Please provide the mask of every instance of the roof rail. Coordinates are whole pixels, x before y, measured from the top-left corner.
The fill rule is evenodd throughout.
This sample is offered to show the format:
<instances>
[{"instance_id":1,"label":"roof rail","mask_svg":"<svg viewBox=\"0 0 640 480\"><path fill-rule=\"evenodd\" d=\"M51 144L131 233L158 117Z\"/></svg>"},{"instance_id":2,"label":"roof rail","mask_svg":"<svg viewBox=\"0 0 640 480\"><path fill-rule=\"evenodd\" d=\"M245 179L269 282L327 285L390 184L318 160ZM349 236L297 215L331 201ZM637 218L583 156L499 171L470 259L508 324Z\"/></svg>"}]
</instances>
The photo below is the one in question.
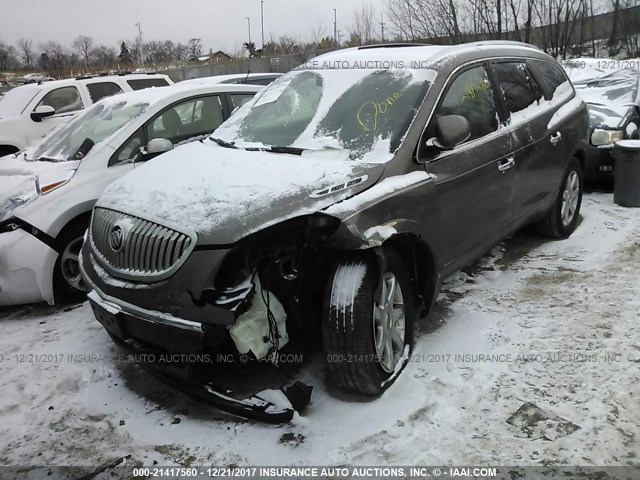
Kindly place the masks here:
<instances>
[{"instance_id":1,"label":"roof rail","mask_svg":"<svg viewBox=\"0 0 640 480\"><path fill-rule=\"evenodd\" d=\"M417 43L401 42L396 43L392 43L376 44L362 46L358 47L358 50L363 50L381 48L389 48L408 47L427 46L431 46L431 44Z\"/></svg>"},{"instance_id":2,"label":"roof rail","mask_svg":"<svg viewBox=\"0 0 640 480\"><path fill-rule=\"evenodd\" d=\"M497 46L501 45L508 46L514 46L525 47L533 49L540 50L537 46L523 42L518 41L504 40L486 40L480 41L471 42L464 44L460 45L475 46L493 46L491 45Z\"/></svg>"}]
</instances>

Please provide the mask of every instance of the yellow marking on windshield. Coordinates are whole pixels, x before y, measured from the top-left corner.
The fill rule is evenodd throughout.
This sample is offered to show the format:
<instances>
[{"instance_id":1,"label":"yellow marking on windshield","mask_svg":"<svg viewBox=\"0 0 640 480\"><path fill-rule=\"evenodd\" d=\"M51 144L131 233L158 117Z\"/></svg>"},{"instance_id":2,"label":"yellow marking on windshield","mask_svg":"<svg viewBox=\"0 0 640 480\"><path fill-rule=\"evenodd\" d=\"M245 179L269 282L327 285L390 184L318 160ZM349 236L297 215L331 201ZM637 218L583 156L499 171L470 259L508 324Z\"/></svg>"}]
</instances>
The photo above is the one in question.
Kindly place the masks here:
<instances>
[{"instance_id":1,"label":"yellow marking on windshield","mask_svg":"<svg viewBox=\"0 0 640 480\"><path fill-rule=\"evenodd\" d=\"M378 116L386 114L391 106L395 103L402 94L403 93L396 92L381 102L368 101L361 105L356 114L356 118L362 130L366 132L376 131L378 127Z\"/></svg>"}]
</instances>

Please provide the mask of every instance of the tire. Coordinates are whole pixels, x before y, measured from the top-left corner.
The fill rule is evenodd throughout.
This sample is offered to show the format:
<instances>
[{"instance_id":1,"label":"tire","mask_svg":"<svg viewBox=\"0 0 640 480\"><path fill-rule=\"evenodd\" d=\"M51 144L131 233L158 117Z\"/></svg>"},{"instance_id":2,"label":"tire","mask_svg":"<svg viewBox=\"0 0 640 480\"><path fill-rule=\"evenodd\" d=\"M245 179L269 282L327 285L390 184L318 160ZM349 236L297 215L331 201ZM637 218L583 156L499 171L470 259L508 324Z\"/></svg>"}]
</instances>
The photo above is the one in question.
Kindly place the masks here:
<instances>
[{"instance_id":1,"label":"tire","mask_svg":"<svg viewBox=\"0 0 640 480\"><path fill-rule=\"evenodd\" d=\"M88 226L83 222L72 227L63 233L56 241L58 251L60 252L55 264L53 276L53 283L55 299L56 303L63 302L74 302L83 301L86 297L86 291L81 277L79 272L78 257L83 240L84 234Z\"/></svg>"},{"instance_id":2,"label":"tire","mask_svg":"<svg viewBox=\"0 0 640 480\"><path fill-rule=\"evenodd\" d=\"M386 272L380 272L376 260L361 254L354 254L349 258L338 263L331 271L324 298L322 326L323 341L329 373L332 380L341 389L368 395L379 395L391 385L405 364L403 357L413 342L413 328L416 315L412 285L406 267L396 251L389 250L384 252L387 263ZM396 288L393 304L403 306L392 310L402 314L394 328L390 329L388 308L379 308L381 297L395 281ZM398 334L396 344L379 340L391 337L381 333L393 331ZM394 355L388 354L390 344ZM376 349L376 339L381 347ZM382 349L387 344L387 350Z\"/></svg>"},{"instance_id":3,"label":"tire","mask_svg":"<svg viewBox=\"0 0 640 480\"><path fill-rule=\"evenodd\" d=\"M548 237L561 239L569 237L576 228L578 223L584 185L584 174L581 166L579 162L576 158L572 158L564 175L555 202L545 217L536 224L536 228L539 233Z\"/></svg>"}]
</instances>

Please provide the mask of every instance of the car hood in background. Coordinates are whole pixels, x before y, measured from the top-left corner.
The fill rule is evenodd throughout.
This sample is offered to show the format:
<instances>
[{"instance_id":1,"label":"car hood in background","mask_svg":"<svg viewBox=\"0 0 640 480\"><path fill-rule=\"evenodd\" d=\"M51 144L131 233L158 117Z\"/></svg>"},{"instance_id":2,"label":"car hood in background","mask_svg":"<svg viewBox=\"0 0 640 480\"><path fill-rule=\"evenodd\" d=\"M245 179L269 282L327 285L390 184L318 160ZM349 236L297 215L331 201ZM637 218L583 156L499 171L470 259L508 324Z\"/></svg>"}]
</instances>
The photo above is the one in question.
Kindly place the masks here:
<instances>
[{"instance_id":1,"label":"car hood in background","mask_svg":"<svg viewBox=\"0 0 640 480\"><path fill-rule=\"evenodd\" d=\"M615 129L620 127L623 119L633 105L638 105L638 84L640 80L640 72L632 70L619 70L596 79L583 79L574 83L575 89L589 107L590 117L590 125L593 129L598 127Z\"/></svg>"},{"instance_id":2,"label":"car hood in background","mask_svg":"<svg viewBox=\"0 0 640 480\"><path fill-rule=\"evenodd\" d=\"M350 160L348 151L338 150L306 151L301 156L260 151L248 151L221 147L210 141L186 145L161 156L136 169L115 182L106 189L96 205L144 218L181 231L196 231L199 244L231 244L252 233L290 218L314 213L373 185L384 171L384 164L371 164Z\"/></svg>"}]
</instances>

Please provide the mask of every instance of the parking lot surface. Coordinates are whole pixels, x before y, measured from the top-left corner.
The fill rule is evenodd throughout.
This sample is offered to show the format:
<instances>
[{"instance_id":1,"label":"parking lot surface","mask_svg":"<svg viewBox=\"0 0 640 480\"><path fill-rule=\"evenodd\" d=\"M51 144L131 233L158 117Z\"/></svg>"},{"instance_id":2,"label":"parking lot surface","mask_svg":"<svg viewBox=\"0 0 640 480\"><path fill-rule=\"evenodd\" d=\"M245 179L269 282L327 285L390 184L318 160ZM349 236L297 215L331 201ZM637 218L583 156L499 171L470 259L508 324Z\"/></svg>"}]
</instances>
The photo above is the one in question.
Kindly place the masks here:
<instances>
[{"instance_id":1,"label":"parking lot surface","mask_svg":"<svg viewBox=\"0 0 640 480\"><path fill-rule=\"evenodd\" d=\"M0 309L0 464L101 465L128 454L133 464L227 465L396 464L619 465L638 464L640 376L640 284L636 268L640 260L640 218L637 211L613 205L611 194L590 193L584 197L581 224L569 240L549 242L527 231L520 233L447 281L430 317L420 320L412 360L399 380L381 397L371 401L337 392L328 385L321 352L314 353L286 380L301 379L315 387L310 407L289 424L274 426L239 420L196 402L151 377L121 355L85 304L69 307L30 306ZM283 375L267 369L275 384Z\"/></svg>"}]
</instances>

